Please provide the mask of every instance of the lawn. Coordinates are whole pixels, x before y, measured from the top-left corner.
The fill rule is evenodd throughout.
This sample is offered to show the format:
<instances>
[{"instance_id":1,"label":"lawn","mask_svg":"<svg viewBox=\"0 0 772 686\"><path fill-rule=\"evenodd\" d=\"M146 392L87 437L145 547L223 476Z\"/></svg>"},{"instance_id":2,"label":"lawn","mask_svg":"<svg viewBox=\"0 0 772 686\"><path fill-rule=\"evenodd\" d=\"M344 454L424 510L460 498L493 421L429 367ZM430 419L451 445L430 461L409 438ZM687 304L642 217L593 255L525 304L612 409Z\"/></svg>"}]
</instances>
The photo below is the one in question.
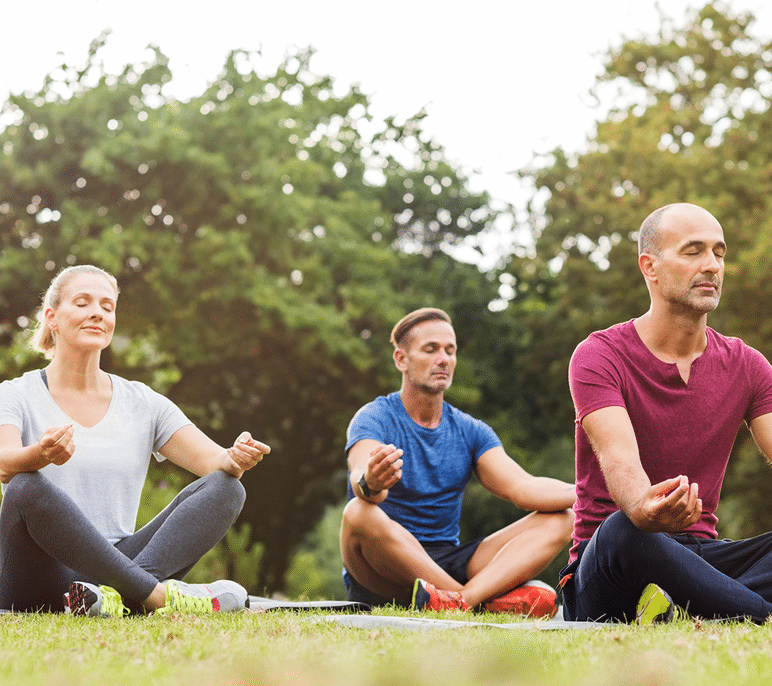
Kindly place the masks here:
<instances>
[{"instance_id":1,"label":"lawn","mask_svg":"<svg viewBox=\"0 0 772 686\"><path fill-rule=\"evenodd\" d=\"M246 684L325 686L332 684L413 686L511 684L530 686L570 684L601 686L606 684L702 686L706 684L764 684L772 680L772 626L686 622L654 627L607 626L598 630L572 631L509 630L484 627L419 632L387 628L355 629L316 620L320 614L271 612L203 617L177 616L162 617L88 618L59 615L0 615L0 681L3 685L110 684L153 686L169 685ZM431 618L471 619L466 615L430 613ZM503 621L501 616L471 616L480 621ZM394 611L382 610L379 614L394 615Z\"/></svg>"}]
</instances>

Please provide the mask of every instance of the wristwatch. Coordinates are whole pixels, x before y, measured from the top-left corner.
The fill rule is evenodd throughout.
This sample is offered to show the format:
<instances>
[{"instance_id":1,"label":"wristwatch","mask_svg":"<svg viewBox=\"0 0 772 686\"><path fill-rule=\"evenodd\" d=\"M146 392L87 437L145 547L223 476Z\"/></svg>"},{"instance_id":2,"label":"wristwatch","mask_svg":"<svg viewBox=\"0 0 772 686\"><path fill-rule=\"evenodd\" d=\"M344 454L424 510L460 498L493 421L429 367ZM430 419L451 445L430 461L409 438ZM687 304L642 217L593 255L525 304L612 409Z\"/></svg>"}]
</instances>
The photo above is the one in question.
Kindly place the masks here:
<instances>
[{"instance_id":1,"label":"wristwatch","mask_svg":"<svg viewBox=\"0 0 772 686\"><path fill-rule=\"evenodd\" d=\"M381 490L372 490L367 484L365 479L365 475L363 474L357 483L358 486L362 494L367 498L371 497L376 494L381 492Z\"/></svg>"}]
</instances>

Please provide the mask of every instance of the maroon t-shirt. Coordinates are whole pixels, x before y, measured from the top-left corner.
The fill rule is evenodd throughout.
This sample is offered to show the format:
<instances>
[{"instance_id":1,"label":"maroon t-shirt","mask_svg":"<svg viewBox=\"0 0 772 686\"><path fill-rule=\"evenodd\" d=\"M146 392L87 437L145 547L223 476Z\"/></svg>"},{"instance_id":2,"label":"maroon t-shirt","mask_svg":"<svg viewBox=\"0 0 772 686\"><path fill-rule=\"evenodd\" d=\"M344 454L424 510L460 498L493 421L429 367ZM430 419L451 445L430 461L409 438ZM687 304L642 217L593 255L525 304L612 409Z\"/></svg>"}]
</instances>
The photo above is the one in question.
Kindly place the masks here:
<instances>
[{"instance_id":1,"label":"maroon t-shirt","mask_svg":"<svg viewBox=\"0 0 772 686\"><path fill-rule=\"evenodd\" d=\"M681 474L698 483L703 509L700 519L688 528L688 532L698 536L715 538L717 518L715 514L728 459L740 425L772 411L772 367L762 354L735 338L726 337L707 327L707 348L692 364L688 384L684 383L676 364L661 361L643 344L632 320L592 334L576 348L570 363L569 383L576 410L576 517L570 559L574 560L578 543L589 538L604 519L618 509L608 492L600 466L580 422L585 416L604 407L621 406L627 410L635 432L642 465L652 485Z\"/></svg>"}]
</instances>

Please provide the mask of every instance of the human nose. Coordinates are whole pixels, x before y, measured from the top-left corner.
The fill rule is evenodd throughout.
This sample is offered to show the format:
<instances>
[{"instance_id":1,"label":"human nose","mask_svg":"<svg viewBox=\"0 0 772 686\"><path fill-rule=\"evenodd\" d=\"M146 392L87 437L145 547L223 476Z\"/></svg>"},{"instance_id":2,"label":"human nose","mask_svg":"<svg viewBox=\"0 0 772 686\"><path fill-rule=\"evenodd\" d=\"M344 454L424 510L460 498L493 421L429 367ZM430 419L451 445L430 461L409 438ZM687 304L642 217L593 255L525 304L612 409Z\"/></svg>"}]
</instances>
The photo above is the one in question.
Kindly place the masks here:
<instances>
[{"instance_id":1,"label":"human nose","mask_svg":"<svg viewBox=\"0 0 772 686\"><path fill-rule=\"evenodd\" d=\"M709 252L707 259L703 265L703 271L717 274L721 271L722 265L720 260L713 252Z\"/></svg>"}]
</instances>

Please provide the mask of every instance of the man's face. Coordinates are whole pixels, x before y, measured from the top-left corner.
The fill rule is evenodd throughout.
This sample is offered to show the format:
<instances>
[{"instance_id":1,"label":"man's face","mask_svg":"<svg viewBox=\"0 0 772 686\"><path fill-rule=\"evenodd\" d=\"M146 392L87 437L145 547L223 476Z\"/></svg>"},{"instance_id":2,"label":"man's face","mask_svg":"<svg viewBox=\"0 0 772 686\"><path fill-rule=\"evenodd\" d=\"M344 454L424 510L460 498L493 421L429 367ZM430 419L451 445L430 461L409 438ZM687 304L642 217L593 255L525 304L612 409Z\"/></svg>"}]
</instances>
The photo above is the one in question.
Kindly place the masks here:
<instances>
[{"instance_id":1,"label":"man's face","mask_svg":"<svg viewBox=\"0 0 772 686\"><path fill-rule=\"evenodd\" d=\"M405 348L399 347L393 355L398 369L403 372L405 382L422 391L431 394L442 393L450 388L456 363L456 338L453 328L449 323L439 320L432 320L416 325L407 334L408 339Z\"/></svg>"},{"instance_id":2,"label":"man's face","mask_svg":"<svg viewBox=\"0 0 772 686\"><path fill-rule=\"evenodd\" d=\"M718 222L710 213L697 207L690 206L671 210L664 216L660 237L660 255L654 258L653 264L660 293L665 301L678 308L702 314L712 311L718 306L724 273L724 258L726 250L722 228Z\"/></svg>"}]
</instances>

